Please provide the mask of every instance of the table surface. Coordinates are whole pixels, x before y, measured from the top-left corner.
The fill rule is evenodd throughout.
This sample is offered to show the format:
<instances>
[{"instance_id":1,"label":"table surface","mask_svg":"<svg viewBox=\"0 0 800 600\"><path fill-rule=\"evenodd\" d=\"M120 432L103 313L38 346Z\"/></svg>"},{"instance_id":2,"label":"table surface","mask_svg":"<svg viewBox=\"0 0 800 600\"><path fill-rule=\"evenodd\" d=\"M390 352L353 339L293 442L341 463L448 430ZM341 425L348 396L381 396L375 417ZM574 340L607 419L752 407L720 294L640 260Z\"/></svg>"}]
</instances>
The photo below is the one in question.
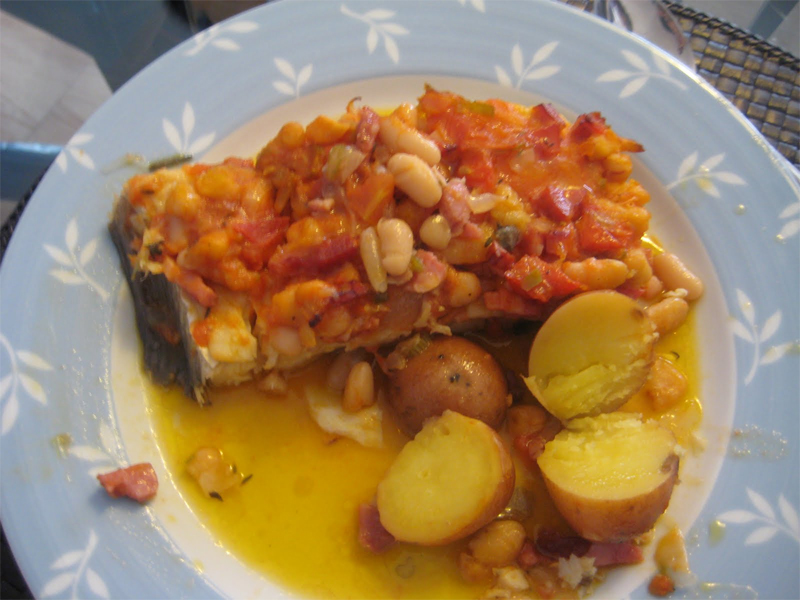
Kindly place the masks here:
<instances>
[{"instance_id":1,"label":"table surface","mask_svg":"<svg viewBox=\"0 0 800 600\"><path fill-rule=\"evenodd\" d=\"M730 24L670 0L663 0L687 36L695 53L697 72L731 101L790 163L800 167L800 59ZM28 599L32 595L19 571L3 533L0 551L0 567L2 574L0 585L0 597L8 599ZM33 190L31 189L21 200L15 211L0 230L0 258L3 253L26 202ZM579 9L592 10L593 0L561 0Z\"/></svg>"}]
</instances>

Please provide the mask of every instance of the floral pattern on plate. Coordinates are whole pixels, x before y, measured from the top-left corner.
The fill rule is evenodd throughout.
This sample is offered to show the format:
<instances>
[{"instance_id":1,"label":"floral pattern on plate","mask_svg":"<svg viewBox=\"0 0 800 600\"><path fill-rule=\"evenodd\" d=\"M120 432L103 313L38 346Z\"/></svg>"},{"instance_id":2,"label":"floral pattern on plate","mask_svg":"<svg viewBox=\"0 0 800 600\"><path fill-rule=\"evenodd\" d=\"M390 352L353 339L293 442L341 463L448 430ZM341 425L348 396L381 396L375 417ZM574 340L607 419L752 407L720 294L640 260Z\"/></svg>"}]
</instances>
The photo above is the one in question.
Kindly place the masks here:
<instances>
[{"instance_id":1,"label":"floral pattern on plate","mask_svg":"<svg viewBox=\"0 0 800 600\"><path fill-rule=\"evenodd\" d=\"M97 337L117 306L121 277L105 227L117 182L95 166L133 152L157 158L171 151L199 156L247 119L288 102L345 82L422 73L499 85L510 93L533 92L574 111L597 110L648 149L640 161L669 190L702 240L721 282L735 344L738 375L734 426L743 431L780 432L781 453L725 461L697 522L718 519L728 525L729 537L713 545L704 540L692 548L692 567L704 579L724 564L724 589L762 597L799 597L795 574L798 561L797 507L800 472L797 402L798 343L800 191L753 139L754 134L710 88L685 73L676 62L644 43L557 3L479 0L420 3L400 1L340 2L276 2L205 30L158 61L113 97L68 143L36 191L14 235L0 271L0 407L4 525L29 584L41 597L153 597L257 595L211 572L199 573L185 547L176 548L150 510L119 510L99 494L94 474L127 461L121 447L108 375L120 365L111 365L108 332ZM15 520L43 497L55 498L40 519ZM67 429L76 439L60 457L49 441ZM646 584L639 584L622 594L647 598ZM686 105L703 118L683 121ZM475 53L475 31L481 31L482 52ZM47 322L54 307L60 307L60 321ZM734 141L722 144L717 134L722 130ZM325 51L334 39L337 52ZM729 209L745 205L743 215Z\"/></svg>"}]
</instances>

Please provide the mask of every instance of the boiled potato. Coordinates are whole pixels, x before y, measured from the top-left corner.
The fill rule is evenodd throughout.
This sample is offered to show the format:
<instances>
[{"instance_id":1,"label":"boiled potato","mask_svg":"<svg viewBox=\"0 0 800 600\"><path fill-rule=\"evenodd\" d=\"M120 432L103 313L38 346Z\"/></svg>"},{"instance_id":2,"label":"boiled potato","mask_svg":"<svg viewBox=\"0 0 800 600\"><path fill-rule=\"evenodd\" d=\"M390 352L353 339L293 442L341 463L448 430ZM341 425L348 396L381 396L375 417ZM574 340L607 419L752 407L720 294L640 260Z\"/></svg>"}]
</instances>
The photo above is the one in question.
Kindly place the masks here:
<instances>
[{"instance_id":1,"label":"boiled potato","mask_svg":"<svg viewBox=\"0 0 800 600\"><path fill-rule=\"evenodd\" d=\"M501 424L510 401L507 383L503 370L494 358L480 346L461 337L442 336L432 339L422 352L408 360L405 368L391 372L388 398L402 430L411 437L420 431L427 419L440 415L447 409L481 420L496 430Z\"/></svg>"},{"instance_id":2,"label":"boiled potato","mask_svg":"<svg viewBox=\"0 0 800 600\"><path fill-rule=\"evenodd\" d=\"M649 531L667 507L678 476L679 459L675 452L676 443L672 433L653 422L643 422L636 414L615 413L573 420L547 445L537 461L549 492L558 510L579 535L593 541L613 542L626 540Z\"/></svg>"},{"instance_id":3,"label":"boiled potato","mask_svg":"<svg viewBox=\"0 0 800 600\"><path fill-rule=\"evenodd\" d=\"M507 504L514 490L515 473L510 453L495 430L481 421L447 409L441 416L429 420L416 437L405 445L379 484L377 490L377 505L382 525L398 540L425 545L443 545L470 535L493 520Z\"/></svg>"},{"instance_id":4,"label":"boiled potato","mask_svg":"<svg viewBox=\"0 0 800 600\"><path fill-rule=\"evenodd\" d=\"M529 377L524 379L532 393L549 412L563 421L613 411L622 406L646 381L653 358L653 348L657 337L652 324L636 301L618 292L605 290L581 294L563 304L545 322L535 337L529 356Z\"/></svg>"}]
</instances>

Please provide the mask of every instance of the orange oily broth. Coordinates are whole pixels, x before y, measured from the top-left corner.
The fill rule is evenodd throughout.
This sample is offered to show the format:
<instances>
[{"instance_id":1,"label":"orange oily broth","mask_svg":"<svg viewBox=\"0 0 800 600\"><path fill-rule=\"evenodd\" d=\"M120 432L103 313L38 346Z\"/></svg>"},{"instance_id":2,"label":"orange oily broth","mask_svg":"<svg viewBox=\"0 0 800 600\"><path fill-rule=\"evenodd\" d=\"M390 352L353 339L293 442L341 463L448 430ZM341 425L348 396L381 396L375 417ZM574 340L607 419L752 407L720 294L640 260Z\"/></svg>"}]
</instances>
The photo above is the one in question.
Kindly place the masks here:
<instances>
[{"instance_id":1,"label":"orange oily broth","mask_svg":"<svg viewBox=\"0 0 800 600\"><path fill-rule=\"evenodd\" d=\"M378 556L362 549L358 542L357 506L372 500L378 483L407 438L385 421L383 449L366 449L350 440L325 434L312 420L303 396L303 382L324 380L325 360L290 380L291 393L285 397L269 396L251 384L211 392L212 406L202 407L184 397L180 390L151 387L147 393L159 446L180 494L214 538L228 551L278 584L308 597L431 598L475 597L477 589L462 581L455 562L461 546L426 548L398 544ZM224 494L222 502L205 496L183 467L187 459L201 446L219 447L244 475L252 474L252 478L239 488Z\"/></svg>"},{"instance_id":2,"label":"orange oily broth","mask_svg":"<svg viewBox=\"0 0 800 600\"><path fill-rule=\"evenodd\" d=\"M675 406L661 413L654 411L648 398L643 392L636 393L620 410L639 413L646 419L655 419L673 432L679 445L688 450L696 449L695 435L700 425L703 414L699 388L700 371L695 332L695 311L691 310L684 324L677 330L665 336L656 343L656 355L661 355L673 362L688 378L688 388L685 398Z\"/></svg>"},{"instance_id":3,"label":"orange oily broth","mask_svg":"<svg viewBox=\"0 0 800 600\"><path fill-rule=\"evenodd\" d=\"M432 598L477 597L486 586L471 586L462 580L457 567L457 557L465 542L429 549L400 543L378 556L362 549L358 542L357 505L372 500L378 483L407 438L384 418L384 449L366 449L348 439L337 438L322 431L310 417L302 386L307 383L323 384L328 362L323 359L290 379L290 394L285 397L269 396L251 384L211 391L212 406L201 407L188 399L179 390L149 386L147 395L160 449L180 493L210 533L226 550L279 584L309 597ZM657 342L656 351L672 358L691 381L686 400L662 415L654 414L644 393L636 394L622 409L665 422L685 448L699 424L702 413L698 396L698 365L692 316L684 326ZM244 486L225 494L223 502L205 496L185 471L185 461L201 446L219 447L244 475L254 475ZM540 474L531 472L516 460L517 486L524 486L534 503L533 514L524 522L530 534L540 525L566 532L568 528L550 500ZM471 336L490 350L506 368L525 369L533 333L513 337L505 343L492 343L483 337Z\"/></svg>"}]
</instances>

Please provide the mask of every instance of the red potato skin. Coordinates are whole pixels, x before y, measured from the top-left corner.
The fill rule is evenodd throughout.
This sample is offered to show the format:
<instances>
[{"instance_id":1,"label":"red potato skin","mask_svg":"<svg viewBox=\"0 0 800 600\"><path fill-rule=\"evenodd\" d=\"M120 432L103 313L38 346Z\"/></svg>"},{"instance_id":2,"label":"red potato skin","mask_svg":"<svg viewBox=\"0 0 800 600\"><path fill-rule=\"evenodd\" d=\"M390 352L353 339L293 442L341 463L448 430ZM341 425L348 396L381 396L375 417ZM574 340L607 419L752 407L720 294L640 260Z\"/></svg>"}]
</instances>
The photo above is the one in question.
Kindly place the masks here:
<instances>
[{"instance_id":1,"label":"red potato skin","mask_svg":"<svg viewBox=\"0 0 800 600\"><path fill-rule=\"evenodd\" d=\"M498 429L504 420L510 399L506 377L498 362L485 350L476 344L461 337L434 337L428 347L418 355L408 360L406 367L390 373L389 400L402 430L411 437L420 431L427 419L440 415L448 409L482 421L494 429Z\"/></svg>"},{"instance_id":2,"label":"red potato skin","mask_svg":"<svg viewBox=\"0 0 800 600\"><path fill-rule=\"evenodd\" d=\"M581 537L594 542L624 542L649 531L668 507L674 486L678 480L679 458L672 454L663 467L669 473L665 480L656 488L639 497L616 500L601 500L579 497L556 486L545 475L544 480L549 493L559 512L570 525Z\"/></svg>"}]
</instances>

